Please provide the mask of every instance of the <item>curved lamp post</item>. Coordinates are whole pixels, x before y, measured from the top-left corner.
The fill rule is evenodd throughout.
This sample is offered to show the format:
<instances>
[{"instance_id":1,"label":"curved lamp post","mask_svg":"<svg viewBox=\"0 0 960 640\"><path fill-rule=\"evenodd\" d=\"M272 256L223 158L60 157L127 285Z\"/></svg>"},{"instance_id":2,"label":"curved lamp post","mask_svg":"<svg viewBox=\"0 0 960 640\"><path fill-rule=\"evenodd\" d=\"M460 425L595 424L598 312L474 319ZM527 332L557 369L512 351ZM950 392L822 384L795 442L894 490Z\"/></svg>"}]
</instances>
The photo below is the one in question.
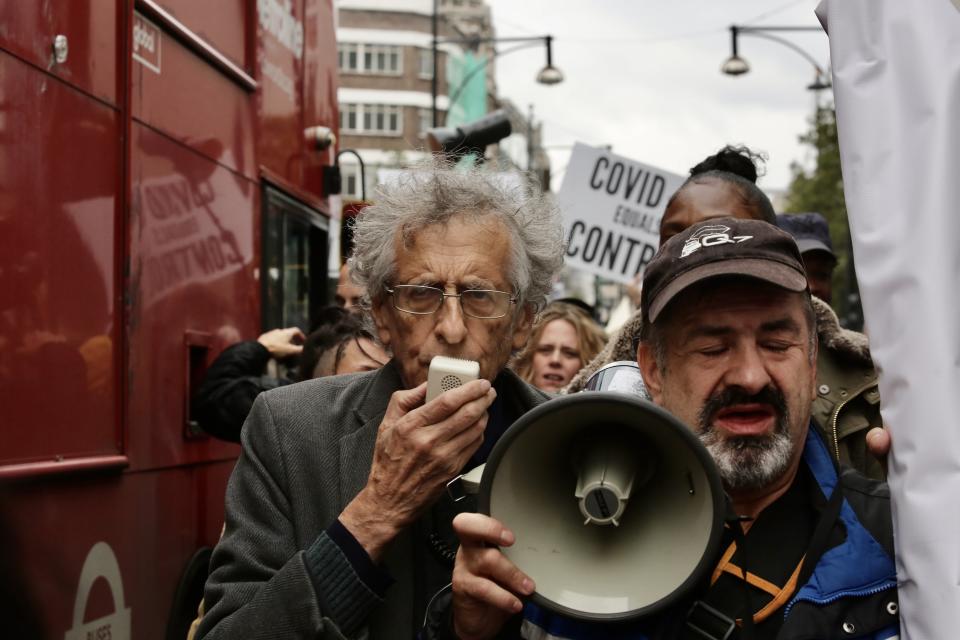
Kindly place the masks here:
<instances>
[{"instance_id":1,"label":"curved lamp post","mask_svg":"<svg viewBox=\"0 0 960 640\"><path fill-rule=\"evenodd\" d=\"M553 36L549 35L539 36L495 38L468 38L432 39L432 49L434 68L431 96L432 100L432 121L434 127L438 126L438 117L437 100L438 96L437 79L437 44L455 43L460 44L468 44L474 47L482 43L507 43L511 42L528 43L514 48L496 52L487 58L464 78L451 96L449 103L453 104L473 76L488 65L491 60L502 55L543 42L546 48L546 64L536 75L536 82L546 85L554 85L564 81L564 74L552 64L552 44Z\"/></svg>"},{"instance_id":2,"label":"curved lamp post","mask_svg":"<svg viewBox=\"0 0 960 640\"><path fill-rule=\"evenodd\" d=\"M832 87L829 76L811 55L792 42L767 32L784 32L823 31L818 27L796 27L784 26L754 27L730 25L731 34L732 54L721 66L721 71L725 74L735 76L747 73L751 69L746 60L738 55L738 38L740 34L745 34L763 38L777 42L791 49L806 59L815 69L815 77L813 82L807 86L807 90L818 91Z\"/></svg>"}]
</instances>

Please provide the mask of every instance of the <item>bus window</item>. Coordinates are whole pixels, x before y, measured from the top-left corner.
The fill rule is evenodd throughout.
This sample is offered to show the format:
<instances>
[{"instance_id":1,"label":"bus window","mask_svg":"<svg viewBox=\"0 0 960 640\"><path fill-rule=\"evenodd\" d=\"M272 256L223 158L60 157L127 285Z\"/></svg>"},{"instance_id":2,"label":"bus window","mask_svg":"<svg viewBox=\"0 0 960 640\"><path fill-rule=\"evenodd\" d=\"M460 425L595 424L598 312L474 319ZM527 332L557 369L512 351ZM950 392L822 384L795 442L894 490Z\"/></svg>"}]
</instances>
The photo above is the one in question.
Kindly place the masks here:
<instances>
[{"instance_id":1,"label":"bus window","mask_svg":"<svg viewBox=\"0 0 960 640\"><path fill-rule=\"evenodd\" d=\"M270 186L264 188L263 273L263 330L296 326L308 333L318 309L329 301L326 273L329 224L327 220L316 210Z\"/></svg>"}]
</instances>

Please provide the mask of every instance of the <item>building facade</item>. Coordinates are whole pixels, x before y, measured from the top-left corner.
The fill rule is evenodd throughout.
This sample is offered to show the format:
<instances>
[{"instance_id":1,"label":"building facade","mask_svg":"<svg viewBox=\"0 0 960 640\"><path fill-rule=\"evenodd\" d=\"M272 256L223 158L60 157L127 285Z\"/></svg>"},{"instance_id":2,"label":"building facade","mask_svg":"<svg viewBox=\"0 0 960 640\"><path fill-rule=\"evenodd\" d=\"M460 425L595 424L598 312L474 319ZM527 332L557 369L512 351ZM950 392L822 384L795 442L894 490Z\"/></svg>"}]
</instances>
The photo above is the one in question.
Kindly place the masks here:
<instances>
[{"instance_id":1,"label":"building facade","mask_svg":"<svg viewBox=\"0 0 960 640\"><path fill-rule=\"evenodd\" d=\"M434 67L432 41L434 0L342 0L338 4L338 59L339 65L340 149L354 149L363 160L364 177L361 181L361 165L352 154L343 154L340 161L344 201L369 198L375 185L396 170L426 158L425 133L434 126L433 91L437 96L437 126L453 126L476 118L488 111L506 106L515 134L487 152L496 170L527 170L527 157L534 157L541 165L547 161L537 139L529 150L528 134L534 130L520 111L497 98L494 78L495 44L488 41L494 37L490 9L480 0L437 0L438 57ZM438 71L434 86L434 68Z\"/></svg>"}]
</instances>

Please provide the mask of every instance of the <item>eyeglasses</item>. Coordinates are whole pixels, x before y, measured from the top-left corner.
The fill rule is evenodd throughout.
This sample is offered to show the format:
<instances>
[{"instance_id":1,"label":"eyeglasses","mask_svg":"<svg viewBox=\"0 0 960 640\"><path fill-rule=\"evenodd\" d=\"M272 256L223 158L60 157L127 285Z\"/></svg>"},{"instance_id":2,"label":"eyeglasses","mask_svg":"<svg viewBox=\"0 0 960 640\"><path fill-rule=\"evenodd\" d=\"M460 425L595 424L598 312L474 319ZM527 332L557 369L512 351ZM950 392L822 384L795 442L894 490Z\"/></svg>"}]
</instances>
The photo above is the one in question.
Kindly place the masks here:
<instances>
[{"instance_id":1,"label":"eyeglasses","mask_svg":"<svg viewBox=\"0 0 960 640\"><path fill-rule=\"evenodd\" d=\"M509 311L511 305L516 303L516 296L505 291L468 289L456 294L449 294L439 288L423 285L397 285L392 288L383 287L392 296L394 307L403 312L419 315L427 315L435 313L442 306L444 299L450 297L459 299L463 313L468 316L481 319L494 319L504 317Z\"/></svg>"}]
</instances>

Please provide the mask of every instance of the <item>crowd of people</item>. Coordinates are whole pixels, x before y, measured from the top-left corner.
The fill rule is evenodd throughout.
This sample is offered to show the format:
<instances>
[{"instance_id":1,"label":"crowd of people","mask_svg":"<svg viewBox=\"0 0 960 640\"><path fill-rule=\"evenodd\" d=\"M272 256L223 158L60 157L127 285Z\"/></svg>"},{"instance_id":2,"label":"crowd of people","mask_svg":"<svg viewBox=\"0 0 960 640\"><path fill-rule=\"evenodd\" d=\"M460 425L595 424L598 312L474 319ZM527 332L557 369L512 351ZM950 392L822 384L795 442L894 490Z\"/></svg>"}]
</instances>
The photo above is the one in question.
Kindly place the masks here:
<instances>
[{"instance_id":1,"label":"crowd of people","mask_svg":"<svg viewBox=\"0 0 960 640\"><path fill-rule=\"evenodd\" d=\"M660 225L660 249L643 274L639 308L609 338L581 302L546 301L562 264L563 238L558 210L548 197L505 186L486 172L432 164L386 186L356 221L353 254L342 269L337 303L307 335L295 328L276 330L230 347L218 357L196 399L199 423L211 433L243 444L228 487L224 534L213 555L197 637L452 638L894 638L898 630L896 576L884 463L889 441L880 421L876 375L865 336L841 328L830 303L829 277L836 262L825 221L815 214L780 216L757 185L756 155L728 146L697 165L666 206ZM580 392L593 372L617 360L637 362L649 400L676 416L699 437L715 462L730 502L722 553L710 580L652 617L618 624L579 620L534 604L535 581L498 550L523 541L506 524L478 513L475 497L453 499L447 482L484 461L516 418L559 394ZM437 354L479 362L480 378L426 401L427 370ZM270 375L268 361L299 357L297 376Z\"/></svg>"}]
</instances>

